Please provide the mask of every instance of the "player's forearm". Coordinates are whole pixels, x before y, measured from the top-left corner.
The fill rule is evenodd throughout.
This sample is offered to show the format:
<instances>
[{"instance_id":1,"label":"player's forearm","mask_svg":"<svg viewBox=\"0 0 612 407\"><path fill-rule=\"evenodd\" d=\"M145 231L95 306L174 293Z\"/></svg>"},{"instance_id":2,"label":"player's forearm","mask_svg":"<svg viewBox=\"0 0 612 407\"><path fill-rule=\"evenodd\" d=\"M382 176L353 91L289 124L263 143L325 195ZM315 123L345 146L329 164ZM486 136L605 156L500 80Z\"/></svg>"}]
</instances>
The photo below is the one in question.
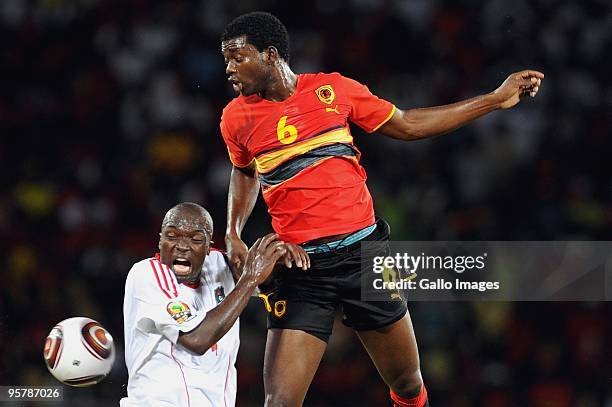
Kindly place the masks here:
<instances>
[{"instance_id":1,"label":"player's forearm","mask_svg":"<svg viewBox=\"0 0 612 407\"><path fill-rule=\"evenodd\" d=\"M228 198L228 215L226 236L240 237L242 231L252 211L257 199L259 188L259 182L254 171L254 168L240 169L233 167L230 179Z\"/></svg>"},{"instance_id":2,"label":"player's forearm","mask_svg":"<svg viewBox=\"0 0 612 407\"><path fill-rule=\"evenodd\" d=\"M195 353L203 354L222 338L232 327L248 303L249 299L256 288L256 284L254 280L250 280L245 278L241 278L233 289L221 303L207 313L204 319L197 328L186 334L181 334L179 341L180 344Z\"/></svg>"},{"instance_id":3,"label":"player's forearm","mask_svg":"<svg viewBox=\"0 0 612 407\"><path fill-rule=\"evenodd\" d=\"M387 127L381 129L385 135L402 140L413 140L425 138L450 132L471 122L478 118L499 108L499 102L494 94L490 93L447 105L427 108L412 109L398 112L401 116L401 120L394 121L394 125Z\"/></svg>"}]
</instances>

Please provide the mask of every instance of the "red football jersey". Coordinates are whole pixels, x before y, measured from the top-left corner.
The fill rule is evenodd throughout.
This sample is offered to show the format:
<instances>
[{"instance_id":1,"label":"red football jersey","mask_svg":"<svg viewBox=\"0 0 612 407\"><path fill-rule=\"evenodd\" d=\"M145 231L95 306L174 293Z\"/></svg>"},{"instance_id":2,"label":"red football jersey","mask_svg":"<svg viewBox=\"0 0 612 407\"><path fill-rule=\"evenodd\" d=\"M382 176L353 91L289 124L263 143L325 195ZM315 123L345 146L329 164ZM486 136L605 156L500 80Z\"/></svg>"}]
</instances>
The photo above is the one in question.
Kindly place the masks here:
<instances>
[{"instance_id":1,"label":"red football jersey","mask_svg":"<svg viewBox=\"0 0 612 407\"><path fill-rule=\"evenodd\" d=\"M295 92L284 101L276 102L263 99L257 95L236 97L224 109L220 125L223 138L228 148L230 159L236 167L246 167L254 160L262 189L262 193L272 219L272 226L281 239L298 244L318 238L352 232L375 223L372 198L366 186L366 174L359 162L360 152L354 145L348 124L349 120L369 132L373 132L390 119L395 111L394 105L373 95L366 86L337 73L327 74L299 74Z\"/></svg>"}]
</instances>

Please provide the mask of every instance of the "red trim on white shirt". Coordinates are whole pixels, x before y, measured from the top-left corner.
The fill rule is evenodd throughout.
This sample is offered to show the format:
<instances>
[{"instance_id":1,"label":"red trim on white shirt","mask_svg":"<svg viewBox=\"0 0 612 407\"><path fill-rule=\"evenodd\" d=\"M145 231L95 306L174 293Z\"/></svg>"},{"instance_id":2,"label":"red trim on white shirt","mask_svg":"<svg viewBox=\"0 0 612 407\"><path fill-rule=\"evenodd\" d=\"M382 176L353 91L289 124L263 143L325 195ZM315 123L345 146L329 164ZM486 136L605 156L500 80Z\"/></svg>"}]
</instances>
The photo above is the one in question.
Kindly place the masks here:
<instances>
[{"instance_id":1,"label":"red trim on white shirt","mask_svg":"<svg viewBox=\"0 0 612 407\"><path fill-rule=\"evenodd\" d=\"M153 258L156 263L160 265L162 273L162 277L163 277L166 288L167 291L175 297L178 297L177 283L174 282L176 278L170 267L165 264L161 262L161 258L160 253L156 253ZM172 285L172 289L170 289L170 284L168 284L168 279ZM160 289L161 287L163 291L163 289L160 284ZM157 279L157 274L156 277Z\"/></svg>"},{"instance_id":2,"label":"red trim on white shirt","mask_svg":"<svg viewBox=\"0 0 612 407\"><path fill-rule=\"evenodd\" d=\"M176 285L174 281L175 277L169 266L166 265L162 263L160 263L162 268L166 273L172 285L172 293L173 291L175 297L178 296L178 293Z\"/></svg>"},{"instance_id":3,"label":"red trim on white shirt","mask_svg":"<svg viewBox=\"0 0 612 407\"><path fill-rule=\"evenodd\" d=\"M180 283L190 288L195 289L199 288L201 284L200 280L199 280L194 283L184 282Z\"/></svg>"},{"instance_id":4,"label":"red trim on white shirt","mask_svg":"<svg viewBox=\"0 0 612 407\"><path fill-rule=\"evenodd\" d=\"M174 348L174 344L171 343L171 355L173 359L178 366L180 370L182 375L186 393L187 395L188 406L190 407L190 400L189 393L185 377L181 364L178 362L174 356L173 352Z\"/></svg>"},{"instance_id":5,"label":"red trim on white shirt","mask_svg":"<svg viewBox=\"0 0 612 407\"><path fill-rule=\"evenodd\" d=\"M227 368L225 384L224 389L224 405L227 407L226 395L227 391L229 376L230 369L231 365L231 354L228 358L228 368Z\"/></svg>"},{"instance_id":6,"label":"red trim on white shirt","mask_svg":"<svg viewBox=\"0 0 612 407\"><path fill-rule=\"evenodd\" d=\"M159 276L159 272L156 266L156 261L152 259L150 261L151 268L152 266L153 273L157 282L158 286L163 293L170 299L174 297L170 294L172 294L168 289L163 287Z\"/></svg>"},{"instance_id":7,"label":"red trim on white shirt","mask_svg":"<svg viewBox=\"0 0 612 407\"><path fill-rule=\"evenodd\" d=\"M156 267L157 266L161 269L161 273L160 273L163 279L164 285L167 291L170 292L171 292L169 284L167 278L167 276L163 267L161 264L162 263L157 263Z\"/></svg>"}]
</instances>

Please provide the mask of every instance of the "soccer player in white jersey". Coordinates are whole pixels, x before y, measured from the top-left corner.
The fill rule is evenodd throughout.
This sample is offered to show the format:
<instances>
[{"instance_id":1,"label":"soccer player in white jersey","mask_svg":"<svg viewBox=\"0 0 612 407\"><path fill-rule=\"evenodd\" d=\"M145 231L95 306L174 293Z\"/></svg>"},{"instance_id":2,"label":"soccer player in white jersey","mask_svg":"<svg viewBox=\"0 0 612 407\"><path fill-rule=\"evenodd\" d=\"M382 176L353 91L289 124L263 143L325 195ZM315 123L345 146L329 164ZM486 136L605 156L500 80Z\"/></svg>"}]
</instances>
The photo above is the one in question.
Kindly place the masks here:
<instances>
[{"instance_id":1,"label":"soccer player in white jersey","mask_svg":"<svg viewBox=\"0 0 612 407\"><path fill-rule=\"evenodd\" d=\"M234 406L236 391L236 370L234 366L239 345L239 329L238 318L256 287L270 275L277 260L289 253L286 245L277 239L277 235L270 234L258 240L250 250L241 275L236 283L222 253L210 249L213 227L211 217L205 209L195 203L181 203L169 210L162 223L159 244L160 254L136 263L127 275L124 304L125 357L129 375L127 397L121 400L120 407L143 406L161 407L194 406Z\"/></svg>"}]
</instances>

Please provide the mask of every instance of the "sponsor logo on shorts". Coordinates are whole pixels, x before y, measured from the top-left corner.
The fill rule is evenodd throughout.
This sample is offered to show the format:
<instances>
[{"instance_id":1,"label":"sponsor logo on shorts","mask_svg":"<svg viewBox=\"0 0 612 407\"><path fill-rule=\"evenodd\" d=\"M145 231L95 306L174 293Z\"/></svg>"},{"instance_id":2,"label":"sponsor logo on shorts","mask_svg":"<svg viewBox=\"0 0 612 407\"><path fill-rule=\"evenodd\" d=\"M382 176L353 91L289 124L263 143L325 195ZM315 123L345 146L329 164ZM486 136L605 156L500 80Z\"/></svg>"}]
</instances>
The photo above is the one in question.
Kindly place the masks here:
<instances>
[{"instance_id":1,"label":"sponsor logo on shorts","mask_svg":"<svg viewBox=\"0 0 612 407\"><path fill-rule=\"evenodd\" d=\"M388 284L392 283L396 284L400 279L399 273L395 268L385 267L382 273L383 277L383 281ZM398 290L395 291L390 293L390 300L402 300Z\"/></svg>"},{"instance_id":2,"label":"sponsor logo on shorts","mask_svg":"<svg viewBox=\"0 0 612 407\"><path fill-rule=\"evenodd\" d=\"M264 294L262 293L258 294L258 297L262 300L267 312L269 313L272 312L272 308L270 304L270 300L269 297L274 293L270 292L272 293Z\"/></svg>"},{"instance_id":3,"label":"sponsor logo on shorts","mask_svg":"<svg viewBox=\"0 0 612 407\"><path fill-rule=\"evenodd\" d=\"M277 318L281 318L286 313L287 305L287 301L285 300L279 300L274 303L274 314Z\"/></svg>"},{"instance_id":4,"label":"sponsor logo on shorts","mask_svg":"<svg viewBox=\"0 0 612 407\"><path fill-rule=\"evenodd\" d=\"M181 301L174 301L167 304L167 310L171 317L177 322L181 324L190 320L196 317L192 313L188 305Z\"/></svg>"}]
</instances>

